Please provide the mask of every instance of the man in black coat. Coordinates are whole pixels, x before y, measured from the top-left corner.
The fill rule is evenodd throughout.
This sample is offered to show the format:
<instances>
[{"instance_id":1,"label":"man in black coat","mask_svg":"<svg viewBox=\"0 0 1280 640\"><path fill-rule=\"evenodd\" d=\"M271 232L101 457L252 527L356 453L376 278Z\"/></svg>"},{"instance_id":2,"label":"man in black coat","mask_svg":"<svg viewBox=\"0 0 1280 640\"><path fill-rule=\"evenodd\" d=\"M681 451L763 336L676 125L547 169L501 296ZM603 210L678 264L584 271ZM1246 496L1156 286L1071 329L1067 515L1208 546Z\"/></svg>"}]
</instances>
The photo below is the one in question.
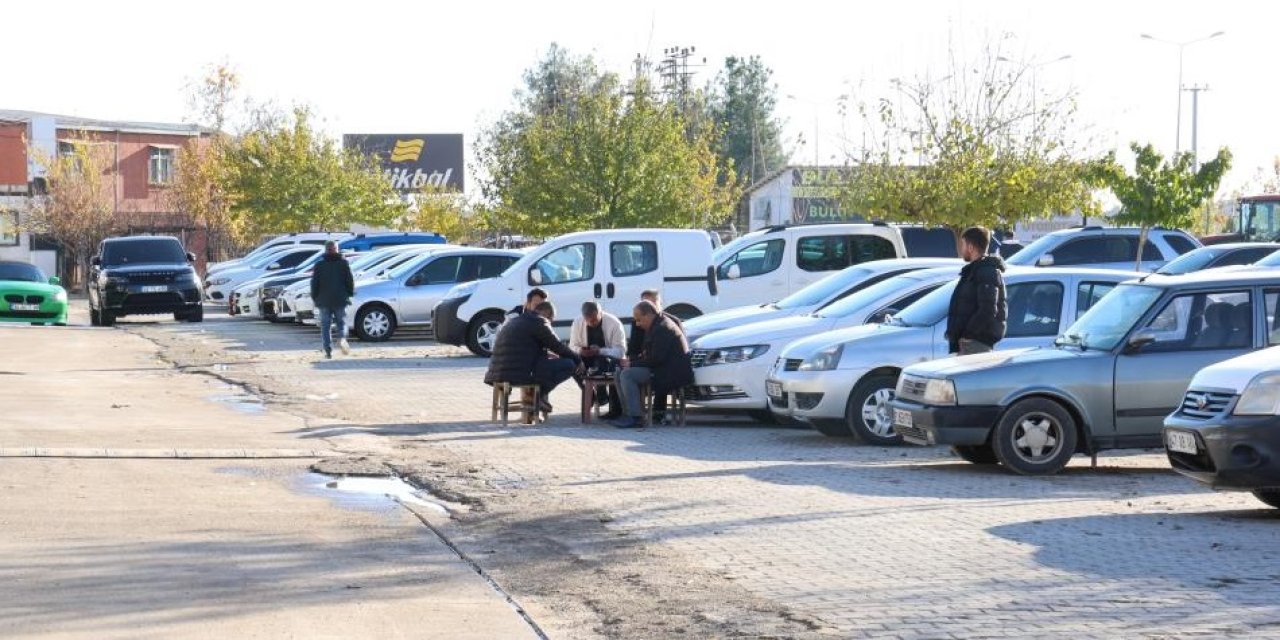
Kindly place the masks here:
<instances>
[{"instance_id":1,"label":"man in black coat","mask_svg":"<svg viewBox=\"0 0 1280 640\"><path fill-rule=\"evenodd\" d=\"M641 386L646 383L650 384L654 393L654 407L655 417L665 409L666 395L671 391L691 384L694 378L687 340L679 326L669 318L663 315L654 304L648 301L641 301L633 310L634 324L645 331L645 342L637 358L629 362L618 378L618 389L624 403L626 415L611 424L619 428L636 428L642 426L642 409Z\"/></svg>"},{"instance_id":2,"label":"man in black coat","mask_svg":"<svg viewBox=\"0 0 1280 640\"><path fill-rule=\"evenodd\" d=\"M558 339L546 315L554 316L554 308L550 302L543 301L533 310L529 310L507 321L497 333L484 382L490 385L505 381L514 385L539 384L538 408L548 414L553 409L548 400L551 390L574 375L580 364L580 357Z\"/></svg>"},{"instance_id":3,"label":"man in black coat","mask_svg":"<svg viewBox=\"0 0 1280 640\"><path fill-rule=\"evenodd\" d=\"M950 300L946 336L949 342L950 353L961 355L990 352L998 341L1004 337L1007 324L1007 310L1006 290L1002 274L1006 267L999 255L985 255L991 239L990 232L983 227L971 227L962 233L962 257L968 264L961 269L959 281Z\"/></svg>"},{"instance_id":4,"label":"man in black coat","mask_svg":"<svg viewBox=\"0 0 1280 640\"><path fill-rule=\"evenodd\" d=\"M328 241L325 245L324 257L314 266L310 284L310 291L316 311L322 334L322 347L326 358L331 358L332 345L331 326L335 324L339 338L338 345L345 355L351 353L346 337L345 314L347 305L354 293L354 283L349 264L341 254L336 241Z\"/></svg>"},{"instance_id":5,"label":"man in black coat","mask_svg":"<svg viewBox=\"0 0 1280 640\"><path fill-rule=\"evenodd\" d=\"M626 357L631 360L637 359L645 343L645 330L632 323L628 343ZM650 302L658 309L662 316L670 320L683 332L683 325L681 320L675 316L663 311L659 290L650 289L642 291L641 300Z\"/></svg>"}]
</instances>

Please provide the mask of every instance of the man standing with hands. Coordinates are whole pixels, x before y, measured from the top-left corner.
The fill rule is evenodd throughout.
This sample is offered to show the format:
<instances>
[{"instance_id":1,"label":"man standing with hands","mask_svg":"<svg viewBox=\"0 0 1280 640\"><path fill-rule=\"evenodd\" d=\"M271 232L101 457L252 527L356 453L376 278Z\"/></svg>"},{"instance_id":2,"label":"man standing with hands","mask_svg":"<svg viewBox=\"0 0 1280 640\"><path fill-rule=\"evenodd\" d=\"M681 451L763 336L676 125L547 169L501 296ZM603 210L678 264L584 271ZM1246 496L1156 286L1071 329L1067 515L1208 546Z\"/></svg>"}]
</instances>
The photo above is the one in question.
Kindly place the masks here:
<instances>
[{"instance_id":1,"label":"man standing with hands","mask_svg":"<svg viewBox=\"0 0 1280 640\"><path fill-rule=\"evenodd\" d=\"M1007 310L1006 290L1002 274L1006 267L999 255L985 255L991 240L991 231L981 227L972 227L963 232L961 238L961 256L967 264L961 269L959 281L950 299L946 334L951 354L965 355L990 352L998 341L1004 337L1007 324Z\"/></svg>"},{"instance_id":2,"label":"man standing with hands","mask_svg":"<svg viewBox=\"0 0 1280 640\"><path fill-rule=\"evenodd\" d=\"M331 327L335 322L339 338L338 345L342 352L349 355L350 348L346 338L345 310L354 292L353 276L348 263L340 252L337 242L331 240L325 243L325 252L323 258L315 265L310 283L310 292L315 305L322 334L322 346L326 359L331 358L332 346Z\"/></svg>"}]
</instances>

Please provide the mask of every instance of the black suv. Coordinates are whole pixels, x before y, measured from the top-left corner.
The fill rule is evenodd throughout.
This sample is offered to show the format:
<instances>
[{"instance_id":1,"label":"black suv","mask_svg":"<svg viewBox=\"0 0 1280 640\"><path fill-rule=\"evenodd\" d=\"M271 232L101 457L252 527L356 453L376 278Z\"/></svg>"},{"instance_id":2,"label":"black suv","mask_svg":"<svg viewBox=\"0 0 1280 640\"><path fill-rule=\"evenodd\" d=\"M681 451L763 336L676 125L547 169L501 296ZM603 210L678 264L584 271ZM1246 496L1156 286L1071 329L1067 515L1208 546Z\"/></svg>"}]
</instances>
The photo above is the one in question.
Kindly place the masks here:
<instances>
[{"instance_id":1,"label":"black suv","mask_svg":"<svg viewBox=\"0 0 1280 640\"><path fill-rule=\"evenodd\" d=\"M93 257L88 287L91 324L95 326L111 326L119 316L173 313L175 319L196 322L203 321L202 290L193 264L195 259L176 238L167 236L136 236L106 239L100 245L98 254Z\"/></svg>"}]
</instances>

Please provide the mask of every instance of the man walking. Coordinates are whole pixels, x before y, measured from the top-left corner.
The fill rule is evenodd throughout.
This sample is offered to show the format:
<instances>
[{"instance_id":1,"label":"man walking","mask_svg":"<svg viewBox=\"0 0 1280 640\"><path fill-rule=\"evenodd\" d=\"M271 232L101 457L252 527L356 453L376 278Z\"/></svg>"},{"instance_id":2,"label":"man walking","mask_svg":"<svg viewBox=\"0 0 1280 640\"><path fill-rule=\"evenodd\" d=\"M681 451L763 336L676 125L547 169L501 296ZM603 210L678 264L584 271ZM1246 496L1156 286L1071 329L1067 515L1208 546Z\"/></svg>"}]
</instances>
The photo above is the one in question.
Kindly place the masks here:
<instances>
[{"instance_id":1,"label":"man walking","mask_svg":"<svg viewBox=\"0 0 1280 640\"><path fill-rule=\"evenodd\" d=\"M1006 290L1002 274L1006 267L999 255L985 255L991 240L990 230L980 227L973 227L964 231L961 237L961 256L967 264L961 269L959 281L950 300L946 334L951 354L965 355L990 352L1005 335L1007 320Z\"/></svg>"},{"instance_id":2,"label":"man walking","mask_svg":"<svg viewBox=\"0 0 1280 640\"><path fill-rule=\"evenodd\" d=\"M663 315L655 305L648 301L640 301L633 310L634 323L645 331L645 341L638 358L630 362L618 377L618 387L627 415L612 423L617 428L636 428L642 426L642 409L641 386L648 383L653 390L655 419L665 408L666 395L671 391L692 384L694 377L689 357L689 347L683 332L671 319Z\"/></svg>"},{"instance_id":3,"label":"man walking","mask_svg":"<svg viewBox=\"0 0 1280 640\"><path fill-rule=\"evenodd\" d=\"M315 305L322 334L322 346L326 359L332 358L332 345L331 328L335 323L339 339L338 345L344 354L350 354L350 348L346 338L345 309L354 293L354 283L349 264L341 254L336 241L326 241L323 259L315 265L310 283L310 292Z\"/></svg>"}]
</instances>

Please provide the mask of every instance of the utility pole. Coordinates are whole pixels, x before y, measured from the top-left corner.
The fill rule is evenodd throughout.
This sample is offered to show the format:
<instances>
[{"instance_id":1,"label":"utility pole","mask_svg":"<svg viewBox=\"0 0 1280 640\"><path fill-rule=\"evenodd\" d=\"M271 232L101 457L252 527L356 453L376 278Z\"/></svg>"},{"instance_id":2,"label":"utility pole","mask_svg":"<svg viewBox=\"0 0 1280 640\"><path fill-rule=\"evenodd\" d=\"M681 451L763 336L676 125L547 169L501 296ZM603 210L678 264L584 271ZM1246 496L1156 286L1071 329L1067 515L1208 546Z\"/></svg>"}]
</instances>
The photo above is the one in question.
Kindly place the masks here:
<instances>
[{"instance_id":1,"label":"utility pole","mask_svg":"<svg viewBox=\"0 0 1280 640\"><path fill-rule=\"evenodd\" d=\"M1177 120L1175 132L1175 153L1181 151L1182 98L1183 89L1184 53L1187 46L1212 39L1224 35L1225 31L1218 31L1204 37L1183 41L1173 41L1155 37L1149 34L1141 34L1140 38L1174 46L1178 49L1178 82L1177 105Z\"/></svg>"},{"instance_id":2,"label":"utility pole","mask_svg":"<svg viewBox=\"0 0 1280 640\"><path fill-rule=\"evenodd\" d=\"M1192 85L1194 86L1184 88L1183 91L1190 92L1192 97L1191 149L1193 164L1193 172L1198 172L1199 168L1198 155L1198 101L1200 93L1209 90L1208 85ZM1205 234L1208 235L1210 224L1210 206L1205 206L1204 221Z\"/></svg>"}]
</instances>

